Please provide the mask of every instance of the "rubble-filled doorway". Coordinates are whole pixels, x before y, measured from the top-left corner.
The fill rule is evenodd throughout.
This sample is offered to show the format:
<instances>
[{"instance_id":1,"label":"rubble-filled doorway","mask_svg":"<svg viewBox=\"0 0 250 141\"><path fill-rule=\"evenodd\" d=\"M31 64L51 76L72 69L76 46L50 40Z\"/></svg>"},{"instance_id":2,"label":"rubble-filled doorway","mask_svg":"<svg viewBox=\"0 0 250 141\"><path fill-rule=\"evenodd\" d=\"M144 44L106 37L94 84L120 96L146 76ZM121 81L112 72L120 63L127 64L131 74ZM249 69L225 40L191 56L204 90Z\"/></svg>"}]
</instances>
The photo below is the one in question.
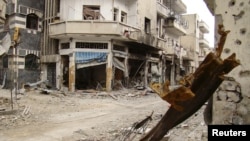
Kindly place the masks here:
<instances>
[{"instance_id":1,"label":"rubble-filled doorway","mask_svg":"<svg viewBox=\"0 0 250 141\"><path fill-rule=\"evenodd\" d=\"M77 69L76 72L76 89L100 89L100 87L105 88L106 80L106 64L102 64L102 65L91 66Z\"/></svg>"},{"instance_id":2,"label":"rubble-filled doorway","mask_svg":"<svg viewBox=\"0 0 250 141\"><path fill-rule=\"evenodd\" d=\"M144 81L145 69L144 71L145 61L143 60L136 60L130 59L129 62L129 76L131 87L138 86L144 86Z\"/></svg>"}]
</instances>

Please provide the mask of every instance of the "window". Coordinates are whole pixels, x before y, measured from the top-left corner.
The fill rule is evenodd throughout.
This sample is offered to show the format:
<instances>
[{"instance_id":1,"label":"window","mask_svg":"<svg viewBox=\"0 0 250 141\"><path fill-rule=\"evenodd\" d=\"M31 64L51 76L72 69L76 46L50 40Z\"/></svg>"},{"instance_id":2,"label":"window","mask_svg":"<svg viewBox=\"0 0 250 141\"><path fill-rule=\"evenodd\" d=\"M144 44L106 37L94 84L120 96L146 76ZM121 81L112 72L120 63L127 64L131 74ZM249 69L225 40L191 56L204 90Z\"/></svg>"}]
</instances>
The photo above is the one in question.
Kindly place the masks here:
<instances>
[{"instance_id":1,"label":"window","mask_svg":"<svg viewBox=\"0 0 250 141\"><path fill-rule=\"evenodd\" d=\"M61 43L61 49L69 49L70 47L70 43Z\"/></svg>"},{"instance_id":2,"label":"window","mask_svg":"<svg viewBox=\"0 0 250 141\"><path fill-rule=\"evenodd\" d=\"M127 13L126 13L122 11L121 14L121 22L126 23L127 23Z\"/></svg>"},{"instance_id":3,"label":"window","mask_svg":"<svg viewBox=\"0 0 250 141\"><path fill-rule=\"evenodd\" d=\"M86 20L99 20L101 16L100 11L100 6L95 6L97 5L92 6L94 5L89 6L91 5L84 5L83 8L83 19Z\"/></svg>"},{"instance_id":4,"label":"window","mask_svg":"<svg viewBox=\"0 0 250 141\"><path fill-rule=\"evenodd\" d=\"M38 16L37 15L32 13L33 14L28 14L26 20L26 28L33 29L37 30L38 28Z\"/></svg>"},{"instance_id":5,"label":"window","mask_svg":"<svg viewBox=\"0 0 250 141\"><path fill-rule=\"evenodd\" d=\"M150 19L149 19L145 17L145 21L144 25L145 23L144 27L145 25L144 29L145 33L150 33L150 29L151 31L150 26Z\"/></svg>"},{"instance_id":6,"label":"window","mask_svg":"<svg viewBox=\"0 0 250 141\"><path fill-rule=\"evenodd\" d=\"M25 56L25 69L38 69L39 67L39 65L38 60L39 60L37 56L32 54L29 54Z\"/></svg>"},{"instance_id":7,"label":"window","mask_svg":"<svg viewBox=\"0 0 250 141\"><path fill-rule=\"evenodd\" d=\"M114 9L113 13L114 11L113 16L113 21L117 21L118 20L118 16L119 12L118 14L118 9L114 8Z\"/></svg>"},{"instance_id":8,"label":"window","mask_svg":"<svg viewBox=\"0 0 250 141\"><path fill-rule=\"evenodd\" d=\"M8 68L8 55L4 55L2 59L3 63L3 68Z\"/></svg>"}]
</instances>

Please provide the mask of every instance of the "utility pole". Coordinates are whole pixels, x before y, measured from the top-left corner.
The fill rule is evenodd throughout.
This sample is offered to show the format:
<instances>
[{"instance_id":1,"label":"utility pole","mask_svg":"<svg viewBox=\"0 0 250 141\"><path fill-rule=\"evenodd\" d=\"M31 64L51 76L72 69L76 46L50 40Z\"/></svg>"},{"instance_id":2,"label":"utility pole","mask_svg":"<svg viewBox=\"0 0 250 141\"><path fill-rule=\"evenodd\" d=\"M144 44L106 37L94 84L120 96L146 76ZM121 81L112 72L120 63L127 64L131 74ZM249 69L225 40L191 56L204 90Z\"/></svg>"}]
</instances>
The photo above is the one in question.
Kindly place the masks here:
<instances>
[{"instance_id":1,"label":"utility pole","mask_svg":"<svg viewBox=\"0 0 250 141\"><path fill-rule=\"evenodd\" d=\"M15 96L17 100L18 83L18 59L17 48L18 44L20 41L20 34L18 26L17 28L16 26L14 30L13 41L13 47L14 51L13 60L15 60L15 67L13 67L13 71L15 72L13 86L12 88L16 89L15 90ZM12 105L12 110L13 108L13 102L12 89L11 91L11 95ZM14 65L14 63L11 64Z\"/></svg>"}]
</instances>

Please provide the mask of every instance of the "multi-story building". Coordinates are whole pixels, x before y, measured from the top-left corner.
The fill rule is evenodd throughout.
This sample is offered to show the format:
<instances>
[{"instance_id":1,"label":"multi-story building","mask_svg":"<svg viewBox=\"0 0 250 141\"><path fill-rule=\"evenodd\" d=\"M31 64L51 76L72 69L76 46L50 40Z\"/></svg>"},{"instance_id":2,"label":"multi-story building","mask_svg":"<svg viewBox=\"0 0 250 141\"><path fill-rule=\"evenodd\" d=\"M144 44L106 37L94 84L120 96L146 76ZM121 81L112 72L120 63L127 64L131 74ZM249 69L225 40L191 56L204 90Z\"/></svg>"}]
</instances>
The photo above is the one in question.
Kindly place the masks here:
<instances>
[{"instance_id":1,"label":"multi-story building","mask_svg":"<svg viewBox=\"0 0 250 141\"><path fill-rule=\"evenodd\" d=\"M203 60L206 55L207 51L205 50L209 49L209 42L204 38L204 34L210 33L209 32L209 28L207 24L202 20L200 18L198 14L187 14L183 15L188 22L189 24L187 30L186 28L187 33L186 35L181 37L181 44L183 47L185 51L187 51L185 55L183 55L183 58L187 58L183 60L183 67L184 67L186 72L189 73L193 73L199 65ZM189 61L184 61L187 60Z\"/></svg>"},{"instance_id":2,"label":"multi-story building","mask_svg":"<svg viewBox=\"0 0 250 141\"><path fill-rule=\"evenodd\" d=\"M14 88L26 83L33 82L40 80L40 71L41 73L40 66L40 52L42 29L43 14L44 6L44 0L34 2L29 0L9 0L6 4L6 12L5 16L6 18L4 24L2 24L0 29L2 34L9 34L9 44L5 51L0 56L0 78L1 82L4 82L5 87L10 87ZM6 40L3 37L2 40Z\"/></svg>"},{"instance_id":3,"label":"multi-story building","mask_svg":"<svg viewBox=\"0 0 250 141\"><path fill-rule=\"evenodd\" d=\"M65 0L50 0L40 1L35 3L30 0L22 0L16 1L12 0L7 2L6 21L1 30L10 34L12 43L8 51L1 56L0 80L4 80L7 71L7 85L10 85L13 80L19 85L30 82L31 83L41 80L47 80L51 86L58 89L67 88L71 91L78 89L95 88L100 86L109 91L113 89L117 85L122 84L123 86L138 85L147 86L149 82L170 80L172 85L176 84L182 70L182 59L183 49L180 44L181 40L180 37L185 35L188 23L181 15L186 12L186 5L180 0L150 0L146 2L142 0L91 0L81 1L73 0L69 1ZM21 34L14 34L18 32Z\"/></svg>"},{"instance_id":4,"label":"multi-story building","mask_svg":"<svg viewBox=\"0 0 250 141\"><path fill-rule=\"evenodd\" d=\"M181 0L165 0L161 1L157 0L150 0L146 2L142 0L129 0L127 1L119 0L92 0L81 1L73 0L69 1L63 0L45 0L44 42L41 51L42 55L41 60L43 74L41 78L47 79L54 84L56 88L68 87L71 92L76 89L89 88L95 88L97 85L105 87L108 91L112 89L116 82L121 82L125 85L132 84L133 81L140 82L145 86L151 81L162 81L166 79L175 79L178 72L174 68L180 64L179 61L180 36L185 34L185 28L188 23L179 15L186 12L186 7Z\"/></svg>"},{"instance_id":5,"label":"multi-story building","mask_svg":"<svg viewBox=\"0 0 250 141\"><path fill-rule=\"evenodd\" d=\"M158 31L158 35L159 39L164 41L165 45L163 49L165 56L165 61L163 70L165 73L164 72L165 79L170 80L170 84L173 85L177 84L178 79L183 75L183 71L182 64L183 60L182 55L183 51L180 43L181 39L180 37L186 35L186 30L188 26L188 23L182 15L182 14L186 13L187 8L185 4L180 0L158 0L157 5L157 17Z\"/></svg>"}]
</instances>

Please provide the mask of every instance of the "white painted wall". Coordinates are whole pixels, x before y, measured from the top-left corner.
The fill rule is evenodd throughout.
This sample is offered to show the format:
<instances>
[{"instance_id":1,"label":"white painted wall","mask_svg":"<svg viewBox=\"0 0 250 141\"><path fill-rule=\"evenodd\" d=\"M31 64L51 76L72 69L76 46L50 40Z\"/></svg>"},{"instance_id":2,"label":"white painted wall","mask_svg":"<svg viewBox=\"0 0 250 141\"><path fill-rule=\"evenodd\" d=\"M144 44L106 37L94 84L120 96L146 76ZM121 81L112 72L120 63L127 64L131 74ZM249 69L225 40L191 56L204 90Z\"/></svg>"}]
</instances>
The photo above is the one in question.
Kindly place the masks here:
<instances>
[{"instance_id":1,"label":"white painted wall","mask_svg":"<svg viewBox=\"0 0 250 141\"><path fill-rule=\"evenodd\" d=\"M250 66L249 62L250 50L250 26L249 22L250 16L250 2L246 0L213 0L211 1L205 0L211 9L210 10L214 12L215 20L215 46L217 47L219 40L220 36L217 32L218 24L223 24L226 30L231 30L227 37L221 57L223 60L229 56L233 53L236 53L236 58L240 60L241 64L232 70L227 76L231 77L235 81L224 81L219 90L214 94L213 107L213 124L249 124L250 122L250 84ZM236 103L239 94L243 96L242 102ZM240 86L237 89L238 92L236 92L236 85ZM234 91L229 93L228 90ZM219 95L220 99L217 98ZM222 97L227 97L227 99L225 98Z\"/></svg>"},{"instance_id":2,"label":"white painted wall","mask_svg":"<svg viewBox=\"0 0 250 141\"><path fill-rule=\"evenodd\" d=\"M121 16L121 11L126 12L127 14L127 24L134 26L137 26L136 18L137 14L136 11L137 6L136 4L137 2L133 0L124 1L124 0L78 0L61 0L60 15L61 20L65 21L70 20L82 20L83 18L83 5L100 5L100 10L103 17L104 15L105 21L112 21L113 19L113 10L112 12L113 6L118 9L119 13L119 14L118 18L120 22Z\"/></svg>"}]
</instances>

